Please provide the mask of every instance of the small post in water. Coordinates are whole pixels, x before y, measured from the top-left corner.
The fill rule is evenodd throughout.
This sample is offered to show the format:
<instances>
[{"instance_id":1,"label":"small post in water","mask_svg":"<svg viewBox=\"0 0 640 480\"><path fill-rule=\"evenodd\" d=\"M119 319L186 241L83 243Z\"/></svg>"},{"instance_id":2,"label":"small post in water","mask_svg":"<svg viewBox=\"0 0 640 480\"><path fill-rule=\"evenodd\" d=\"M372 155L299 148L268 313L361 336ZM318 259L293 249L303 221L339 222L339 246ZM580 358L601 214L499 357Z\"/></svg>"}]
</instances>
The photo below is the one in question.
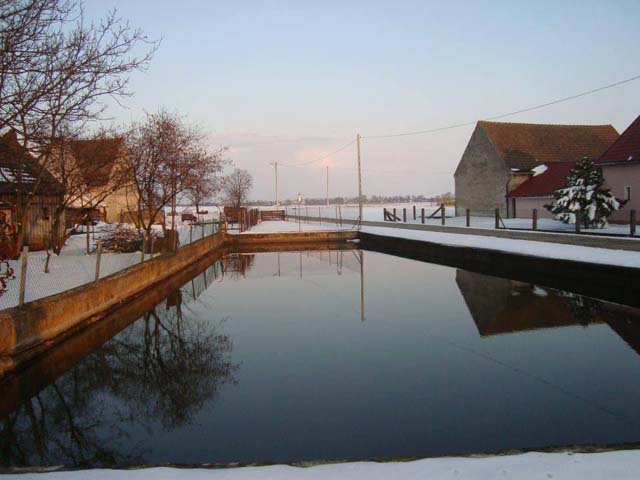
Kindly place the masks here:
<instances>
[{"instance_id":1,"label":"small post in water","mask_svg":"<svg viewBox=\"0 0 640 480\"><path fill-rule=\"evenodd\" d=\"M532 218L533 222L532 228L533 230L537 230L538 218L538 214L537 209L533 209L533 214Z\"/></svg>"},{"instance_id":2,"label":"small post in water","mask_svg":"<svg viewBox=\"0 0 640 480\"><path fill-rule=\"evenodd\" d=\"M152 234L151 239L150 254L150 258L153 258L154 250L155 239L155 235Z\"/></svg>"},{"instance_id":3,"label":"small post in water","mask_svg":"<svg viewBox=\"0 0 640 480\"><path fill-rule=\"evenodd\" d=\"M581 211L579 210L577 210L575 216L575 229L576 233L581 233L581 222L582 220L581 215Z\"/></svg>"},{"instance_id":4,"label":"small post in water","mask_svg":"<svg viewBox=\"0 0 640 480\"><path fill-rule=\"evenodd\" d=\"M631 236L635 236L636 232L636 227L637 223L636 216L636 210L631 210L630 213L630 234Z\"/></svg>"},{"instance_id":5,"label":"small post in water","mask_svg":"<svg viewBox=\"0 0 640 480\"><path fill-rule=\"evenodd\" d=\"M97 250L96 260L95 275L94 281L96 282L99 280L100 276L101 254L102 256L102 239L98 239Z\"/></svg>"},{"instance_id":6,"label":"small post in water","mask_svg":"<svg viewBox=\"0 0 640 480\"><path fill-rule=\"evenodd\" d=\"M406 223L407 221L407 215L406 208L407 207L403 208L403 222Z\"/></svg>"},{"instance_id":7,"label":"small post in water","mask_svg":"<svg viewBox=\"0 0 640 480\"><path fill-rule=\"evenodd\" d=\"M417 206L413 205L413 219L415 222L416 218L416 207Z\"/></svg>"},{"instance_id":8,"label":"small post in water","mask_svg":"<svg viewBox=\"0 0 640 480\"><path fill-rule=\"evenodd\" d=\"M469 227L470 227L470 210L468 207L466 210L466 226Z\"/></svg>"},{"instance_id":9,"label":"small post in water","mask_svg":"<svg viewBox=\"0 0 640 480\"><path fill-rule=\"evenodd\" d=\"M424 224L425 222L425 208L423 208L425 207L421 208L421 223Z\"/></svg>"},{"instance_id":10,"label":"small post in water","mask_svg":"<svg viewBox=\"0 0 640 480\"><path fill-rule=\"evenodd\" d=\"M446 216L445 215L446 211L445 208L446 208L444 204L441 204L441 225L445 225L445 220Z\"/></svg>"},{"instance_id":11,"label":"small post in water","mask_svg":"<svg viewBox=\"0 0 640 480\"><path fill-rule=\"evenodd\" d=\"M393 208L393 218L394 216L393 221L395 222L397 218L397 212L396 208Z\"/></svg>"},{"instance_id":12,"label":"small post in water","mask_svg":"<svg viewBox=\"0 0 640 480\"><path fill-rule=\"evenodd\" d=\"M499 210L497 207L495 210L495 229L499 229L500 228L499 225L500 216L499 215Z\"/></svg>"},{"instance_id":13,"label":"small post in water","mask_svg":"<svg viewBox=\"0 0 640 480\"><path fill-rule=\"evenodd\" d=\"M28 253L29 249L28 246L24 246L22 250L21 261L21 275L20 279L19 300L19 307L22 307L24 305L25 297L26 285L27 269Z\"/></svg>"},{"instance_id":14,"label":"small post in water","mask_svg":"<svg viewBox=\"0 0 640 480\"><path fill-rule=\"evenodd\" d=\"M189 226L189 243L192 243L193 239L193 226L191 223Z\"/></svg>"},{"instance_id":15,"label":"small post in water","mask_svg":"<svg viewBox=\"0 0 640 480\"><path fill-rule=\"evenodd\" d=\"M319 223L321 226L321 207L318 207L319 217Z\"/></svg>"}]
</instances>

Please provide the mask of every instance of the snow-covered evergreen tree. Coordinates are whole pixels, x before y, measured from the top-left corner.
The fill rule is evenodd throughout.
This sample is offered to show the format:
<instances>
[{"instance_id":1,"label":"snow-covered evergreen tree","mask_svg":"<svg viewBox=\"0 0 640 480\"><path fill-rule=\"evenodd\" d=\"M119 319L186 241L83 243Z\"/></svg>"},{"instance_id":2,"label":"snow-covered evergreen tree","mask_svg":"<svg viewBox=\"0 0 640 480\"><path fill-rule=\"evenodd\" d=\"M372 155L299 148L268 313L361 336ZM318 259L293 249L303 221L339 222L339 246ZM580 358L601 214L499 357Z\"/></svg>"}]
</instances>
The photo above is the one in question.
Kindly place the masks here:
<instances>
[{"instance_id":1,"label":"snow-covered evergreen tree","mask_svg":"<svg viewBox=\"0 0 640 480\"><path fill-rule=\"evenodd\" d=\"M576 212L580 211L582 223L585 228L604 228L607 224L607 218L615 211L621 208L626 202L613 196L608 189L603 188L604 180L602 169L586 157L575 164L567 178L566 186L554 192L554 199L552 203L544 206L559 220L568 224L575 224L576 218Z\"/></svg>"}]
</instances>

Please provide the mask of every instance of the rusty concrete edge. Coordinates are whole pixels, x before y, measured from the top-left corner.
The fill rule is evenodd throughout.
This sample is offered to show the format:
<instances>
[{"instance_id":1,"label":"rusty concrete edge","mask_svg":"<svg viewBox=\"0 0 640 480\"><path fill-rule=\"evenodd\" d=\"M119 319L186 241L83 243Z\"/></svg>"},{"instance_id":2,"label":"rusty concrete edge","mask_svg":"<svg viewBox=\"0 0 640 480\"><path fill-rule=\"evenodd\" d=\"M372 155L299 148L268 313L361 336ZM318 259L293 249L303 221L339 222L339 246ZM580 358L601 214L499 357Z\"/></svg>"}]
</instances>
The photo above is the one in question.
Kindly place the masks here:
<instances>
[{"instance_id":1,"label":"rusty concrete edge","mask_svg":"<svg viewBox=\"0 0 640 480\"><path fill-rule=\"evenodd\" d=\"M255 233L227 234L225 240L233 245L262 244L286 244L310 242L337 241L345 241L358 239L358 232L354 230L346 230L344 231L282 232L266 233Z\"/></svg>"},{"instance_id":2,"label":"rusty concrete edge","mask_svg":"<svg viewBox=\"0 0 640 480\"><path fill-rule=\"evenodd\" d=\"M521 455L529 453L560 454L564 453L568 455L585 454L593 454L622 451L640 450L640 442L601 444L576 444L540 447L506 449L493 452L480 451L469 453L450 454L426 456L372 457L323 460L311 460L284 462L271 462L267 461L182 464L178 463L154 463L129 466L125 465L119 466L96 468L101 470L124 471L143 470L155 468L170 468L178 470L191 470L195 469L212 470L222 470L253 467L288 466L296 468L308 468L326 465L337 465L366 462L385 464L390 463L405 463L426 460L449 459L473 459L494 458ZM0 475L13 474L67 472L94 470L80 467L72 467L61 465L56 466L0 468Z\"/></svg>"}]
</instances>

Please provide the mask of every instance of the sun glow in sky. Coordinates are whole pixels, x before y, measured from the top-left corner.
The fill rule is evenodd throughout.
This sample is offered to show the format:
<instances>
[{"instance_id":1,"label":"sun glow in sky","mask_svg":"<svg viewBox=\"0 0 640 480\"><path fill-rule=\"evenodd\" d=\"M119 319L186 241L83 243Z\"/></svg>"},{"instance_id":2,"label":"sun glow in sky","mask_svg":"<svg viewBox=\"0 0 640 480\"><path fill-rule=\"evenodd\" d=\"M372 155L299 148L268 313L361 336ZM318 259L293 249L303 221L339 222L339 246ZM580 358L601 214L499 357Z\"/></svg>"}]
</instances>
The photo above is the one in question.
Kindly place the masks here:
<instances>
[{"instance_id":1,"label":"sun glow in sky","mask_svg":"<svg viewBox=\"0 0 640 480\"><path fill-rule=\"evenodd\" d=\"M364 136L426 129L475 120L557 99L640 74L640 51L638 47L639 1L452 1L448 2L412 1L219 1L87 0L87 15L96 18L108 8L117 8L121 16L162 42L147 72L135 74L130 81L134 96L124 100L125 108L110 104L109 114L123 124L161 106L180 111L208 131L213 144L229 146L229 157L238 167L248 169L255 177L253 199L273 198L273 161L279 161L281 198L294 198L299 191L306 197L323 197L325 190L325 166L330 165L331 195L357 195L355 144L324 161L301 167L284 166L306 162L330 153L353 139L358 132ZM365 194L434 194L453 190L453 172L474 127L467 127L419 136L362 140ZM640 80L601 93L505 119L516 122L609 124L621 131L640 113Z\"/></svg>"}]
</instances>

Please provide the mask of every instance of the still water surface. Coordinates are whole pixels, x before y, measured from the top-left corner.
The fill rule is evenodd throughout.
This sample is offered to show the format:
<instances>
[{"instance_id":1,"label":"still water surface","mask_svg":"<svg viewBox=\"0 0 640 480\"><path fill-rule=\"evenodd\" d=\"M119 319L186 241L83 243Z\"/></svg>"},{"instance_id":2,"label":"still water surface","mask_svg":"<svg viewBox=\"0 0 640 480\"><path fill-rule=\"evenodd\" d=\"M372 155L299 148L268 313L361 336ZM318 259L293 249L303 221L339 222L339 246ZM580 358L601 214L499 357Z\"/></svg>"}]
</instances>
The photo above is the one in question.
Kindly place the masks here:
<instances>
[{"instance_id":1,"label":"still water surface","mask_svg":"<svg viewBox=\"0 0 640 480\"><path fill-rule=\"evenodd\" d=\"M0 413L0 465L56 465L95 466L151 463L276 462L316 459L359 459L377 457L411 457L572 444L605 444L640 441L640 311L514 281L372 252L345 251L232 255L215 264L80 361L13 411Z\"/></svg>"}]
</instances>

